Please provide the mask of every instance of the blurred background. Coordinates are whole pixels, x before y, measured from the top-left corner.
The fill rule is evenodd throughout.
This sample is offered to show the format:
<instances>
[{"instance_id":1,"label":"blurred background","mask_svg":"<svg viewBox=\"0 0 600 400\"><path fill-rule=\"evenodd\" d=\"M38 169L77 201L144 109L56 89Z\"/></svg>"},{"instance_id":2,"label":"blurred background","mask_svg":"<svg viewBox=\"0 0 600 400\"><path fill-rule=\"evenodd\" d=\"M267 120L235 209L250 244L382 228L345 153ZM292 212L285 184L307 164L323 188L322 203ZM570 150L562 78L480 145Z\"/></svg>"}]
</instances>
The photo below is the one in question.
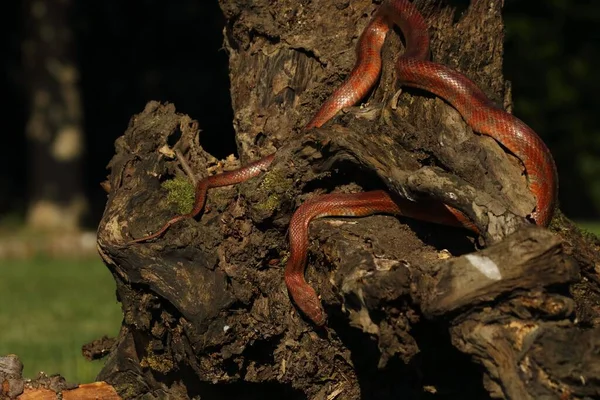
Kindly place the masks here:
<instances>
[{"instance_id":1,"label":"blurred background","mask_svg":"<svg viewBox=\"0 0 600 400\"><path fill-rule=\"evenodd\" d=\"M155 0L105 0L101 2L24 0L7 2L0 16L0 91L6 103L0 108L3 154L0 158L0 321L0 354L17 353L25 364L25 376L34 377L37 372L60 373L72 382L92 381L101 365L82 360L81 345L103 335L116 336L121 318L112 278L95 252L95 233L107 196L99 185L107 176L106 166L114 153L113 141L125 131L130 116L141 111L148 100L168 101L200 122L202 146L218 158L236 153L229 93L227 57L222 47L224 22L216 0L167 2ZM547 143L555 157L560 175L560 204L564 213L591 231L600 232L600 97L600 76L596 73L600 64L600 3L580 0L505 0L506 43L505 52L505 75L513 84L514 113L535 129Z\"/></svg>"}]
</instances>

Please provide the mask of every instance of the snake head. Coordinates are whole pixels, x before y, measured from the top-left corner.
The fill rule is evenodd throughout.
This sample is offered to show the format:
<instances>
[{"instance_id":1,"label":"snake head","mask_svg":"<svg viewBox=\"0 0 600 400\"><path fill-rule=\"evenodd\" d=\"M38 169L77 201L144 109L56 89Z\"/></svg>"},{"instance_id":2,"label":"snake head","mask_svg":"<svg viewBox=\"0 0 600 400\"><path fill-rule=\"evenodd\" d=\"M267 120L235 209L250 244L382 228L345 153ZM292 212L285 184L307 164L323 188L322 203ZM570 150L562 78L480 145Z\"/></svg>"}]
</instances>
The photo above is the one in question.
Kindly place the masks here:
<instances>
[{"instance_id":1,"label":"snake head","mask_svg":"<svg viewBox=\"0 0 600 400\"><path fill-rule=\"evenodd\" d=\"M323 309L320 301L316 293L312 287L308 285L304 279L297 279L286 277L286 283L289 292L294 302L301 311L307 317L316 325L320 327L324 325L326 321L326 315Z\"/></svg>"}]
</instances>

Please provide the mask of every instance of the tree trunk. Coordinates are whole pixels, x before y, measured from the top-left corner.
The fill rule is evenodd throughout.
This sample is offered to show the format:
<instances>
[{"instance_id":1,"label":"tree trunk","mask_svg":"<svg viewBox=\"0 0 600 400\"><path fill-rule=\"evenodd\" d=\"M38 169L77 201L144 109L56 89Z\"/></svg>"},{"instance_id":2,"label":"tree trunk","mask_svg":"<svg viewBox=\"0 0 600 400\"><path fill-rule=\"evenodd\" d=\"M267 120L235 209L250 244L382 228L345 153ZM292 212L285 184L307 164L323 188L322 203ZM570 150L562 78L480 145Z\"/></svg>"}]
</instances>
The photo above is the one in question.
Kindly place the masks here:
<instances>
[{"instance_id":1,"label":"tree trunk","mask_svg":"<svg viewBox=\"0 0 600 400\"><path fill-rule=\"evenodd\" d=\"M402 51L401 38L393 31L385 41L383 74L367 105L346 110L321 129L302 132L303 125L353 66L355 41L377 7L368 0L299 2L255 0L251 7L238 0L220 0L228 22L225 35L230 62L232 100L240 159L218 162L198 146L198 124L168 104L149 103L117 141L108 184L110 194L98 234L98 250L114 275L125 318L118 339L100 376L126 398L151 394L212 399L229 398L358 399L437 398L483 399L581 398L600 394L596 362L599 244L558 214L550 230L527 225L523 218L534 206L518 161L505 153L494 140L474 134L452 107L434 96L415 90L396 91L394 61ZM483 231L481 240L460 229L379 215L358 220L323 220L312 223L307 278L319 294L329 317L327 327L319 329L302 318L288 297L282 273L288 253L286 229L293 211L309 197L333 190L365 190L379 188L425 203L439 199L466 212ZM500 1L476 0L462 13L432 0L415 2L430 25L433 59L466 73L496 102L510 108L510 90L501 73L503 33ZM207 211L196 221L180 222L155 241L132 245L126 242L155 231L178 211L168 197L177 195L163 184L191 169L202 177L275 152L276 160L265 175L236 186L210 190Z\"/></svg>"},{"instance_id":2,"label":"tree trunk","mask_svg":"<svg viewBox=\"0 0 600 400\"><path fill-rule=\"evenodd\" d=\"M30 198L27 214L27 226L37 230L76 230L87 207L82 186L82 160L84 148L83 142L81 101L78 84L79 74L74 55L73 34L70 23L70 14L72 2L68 0L55 2L50 5L44 2L27 0L24 4L26 23L26 36L23 46L23 55L28 85L30 106L26 132L28 143L29 194Z\"/></svg>"}]
</instances>

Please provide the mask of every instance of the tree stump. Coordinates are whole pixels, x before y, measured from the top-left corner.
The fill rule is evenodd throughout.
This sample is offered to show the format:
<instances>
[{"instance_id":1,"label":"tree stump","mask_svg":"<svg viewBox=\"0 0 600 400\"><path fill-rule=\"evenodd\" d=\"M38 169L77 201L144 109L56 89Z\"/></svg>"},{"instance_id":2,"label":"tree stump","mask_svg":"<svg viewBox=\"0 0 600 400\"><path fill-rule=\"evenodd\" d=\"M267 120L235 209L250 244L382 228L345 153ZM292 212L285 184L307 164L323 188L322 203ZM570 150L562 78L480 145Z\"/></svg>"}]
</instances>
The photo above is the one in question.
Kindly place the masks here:
<instances>
[{"instance_id":1,"label":"tree stump","mask_svg":"<svg viewBox=\"0 0 600 400\"><path fill-rule=\"evenodd\" d=\"M377 6L370 1L256 1L220 0L226 18L225 47L229 53L232 101L239 156L217 161L198 145L199 127L189 116L178 114L173 105L150 102L115 143L116 153L109 165L108 202L98 232L98 250L115 278L124 316L120 334L98 379L112 384L123 398L188 398L301 399L492 398L521 399L586 398L600 395L597 349L599 242L582 234L558 212L550 230L531 226L524 218L534 207L520 163L493 140L473 133L454 109L438 98L418 90L397 90L393 65L403 48L398 32L389 34L384 47L384 69L379 84L363 105L345 110L321 129L304 132L302 126L353 66L355 42ZM369 190L378 188L427 205L442 201L463 211L480 227L481 238L463 230L390 216L323 220L312 222L307 279L320 295L329 319L326 328L318 329L300 315L288 297L282 273L288 253L286 227L294 210L306 199L325 192ZM510 110L510 87L501 75L503 32L500 1L477 0L461 12L446 4L425 0L415 2L430 25L433 59L469 75L494 100ZM240 185L210 190L207 210L197 219L176 224L157 240L131 245L126 242L157 230L166 221L179 212L164 183L179 179L191 171L199 178L241 165L278 150L275 161L267 173Z\"/></svg>"}]
</instances>

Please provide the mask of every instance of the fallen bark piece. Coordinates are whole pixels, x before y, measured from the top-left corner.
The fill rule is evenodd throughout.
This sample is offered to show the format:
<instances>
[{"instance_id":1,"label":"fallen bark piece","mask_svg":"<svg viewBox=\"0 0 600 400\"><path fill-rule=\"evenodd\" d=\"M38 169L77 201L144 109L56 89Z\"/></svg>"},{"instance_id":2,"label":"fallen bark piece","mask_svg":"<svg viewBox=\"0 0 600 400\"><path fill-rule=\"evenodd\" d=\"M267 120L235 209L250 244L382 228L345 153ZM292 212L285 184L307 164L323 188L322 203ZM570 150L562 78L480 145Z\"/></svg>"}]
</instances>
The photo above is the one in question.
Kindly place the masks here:
<instances>
[{"instance_id":1,"label":"fallen bark piece","mask_svg":"<svg viewBox=\"0 0 600 400\"><path fill-rule=\"evenodd\" d=\"M432 277L424 276L420 283L421 307L424 314L429 317L445 314L463 307L491 301L501 296L517 290L526 290L544 287L555 284L574 282L579 279L579 268L575 261L564 254L560 237L547 230L532 226L519 231L497 244L481 251L450 259L438 266L438 272Z\"/></svg>"},{"instance_id":2,"label":"fallen bark piece","mask_svg":"<svg viewBox=\"0 0 600 400\"><path fill-rule=\"evenodd\" d=\"M96 382L92 383L79 385L77 388L69 390L65 390L61 392L63 400L118 400L122 399L117 393L113 387L105 382ZM41 388L25 388L24 393L17 397L18 400L57 400L57 393L51 389Z\"/></svg>"}]
</instances>

